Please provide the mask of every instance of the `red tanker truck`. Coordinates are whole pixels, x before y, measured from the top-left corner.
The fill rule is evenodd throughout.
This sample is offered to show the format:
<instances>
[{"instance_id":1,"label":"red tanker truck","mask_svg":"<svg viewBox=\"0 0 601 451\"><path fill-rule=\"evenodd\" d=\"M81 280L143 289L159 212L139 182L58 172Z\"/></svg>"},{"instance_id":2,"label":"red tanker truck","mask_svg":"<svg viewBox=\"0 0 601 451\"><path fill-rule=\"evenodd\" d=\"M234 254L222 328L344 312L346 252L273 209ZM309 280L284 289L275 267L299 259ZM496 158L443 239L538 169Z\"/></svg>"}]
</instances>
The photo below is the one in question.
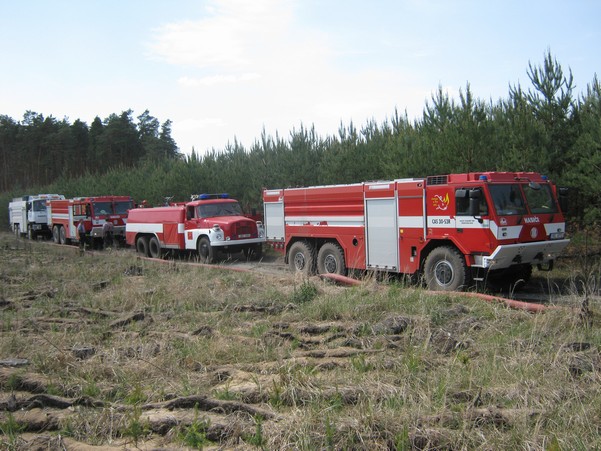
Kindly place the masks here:
<instances>
[{"instance_id":1,"label":"red tanker truck","mask_svg":"<svg viewBox=\"0 0 601 451\"><path fill-rule=\"evenodd\" d=\"M159 258L167 250L187 250L196 252L203 263L213 263L220 253L229 253L244 252L246 256L258 259L262 257L262 245L265 241L265 234L262 222L254 220L244 215L238 202L225 194L202 194L194 197L190 202L172 204L167 206L148 208L137 208L129 211L126 229L126 242L144 256Z\"/></svg>"},{"instance_id":2,"label":"red tanker truck","mask_svg":"<svg viewBox=\"0 0 601 451\"><path fill-rule=\"evenodd\" d=\"M265 225L268 242L283 252L292 269L309 274L316 272L345 275L348 269L384 271L423 277L428 287L434 290L455 290L467 288L473 281L493 278L509 282L530 279L533 264L542 269L551 269L554 260L570 241L565 238L565 220L558 199L558 190L545 176L531 172L482 172L338 185L283 189L267 189L263 191Z\"/></svg>"}]
</instances>

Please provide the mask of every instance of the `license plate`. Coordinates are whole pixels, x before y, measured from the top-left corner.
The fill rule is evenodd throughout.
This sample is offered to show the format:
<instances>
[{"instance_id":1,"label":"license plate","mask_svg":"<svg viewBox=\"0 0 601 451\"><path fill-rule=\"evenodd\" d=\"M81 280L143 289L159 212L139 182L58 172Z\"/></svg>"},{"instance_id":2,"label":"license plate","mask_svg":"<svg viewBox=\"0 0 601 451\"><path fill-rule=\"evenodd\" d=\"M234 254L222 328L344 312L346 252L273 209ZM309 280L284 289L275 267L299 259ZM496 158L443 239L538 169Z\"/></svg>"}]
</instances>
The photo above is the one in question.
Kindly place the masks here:
<instances>
[{"instance_id":1,"label":"license plate","mask_svg":"<svg viewBox=\"0 0 601 451\"><path fill-rule=\"evenodd\" d=\"M242 234L238 235L238 238L241 239L246 238L250 238L251 235L249 234Z\"/></svg>"}]
</instances>

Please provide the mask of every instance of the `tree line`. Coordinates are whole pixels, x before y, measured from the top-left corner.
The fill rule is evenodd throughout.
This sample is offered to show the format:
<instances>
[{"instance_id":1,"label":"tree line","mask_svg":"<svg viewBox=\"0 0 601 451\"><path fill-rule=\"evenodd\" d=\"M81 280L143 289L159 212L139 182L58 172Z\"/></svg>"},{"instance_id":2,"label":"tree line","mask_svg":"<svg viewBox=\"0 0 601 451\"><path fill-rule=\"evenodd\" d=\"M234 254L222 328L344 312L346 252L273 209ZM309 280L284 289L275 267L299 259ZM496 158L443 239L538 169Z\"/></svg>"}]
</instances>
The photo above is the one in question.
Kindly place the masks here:
<instances>
[{"instance_id":1,"label":"tree line","mask_svg":"<svg viewBox=\"0 0 601 451\"><path fill-rule=\"evenodd\" d=\"M137 122L134 122L132 109L119 114L112 114L103 120L96 116L90 126L78 119L71 124L67 118L59 120L51 116L45 117L41 114L28 110L21 121L17 121L5 115L0 115L0 159L2 166L0 177L0 191L25 190L29 187L46 185L54 182L61 177L66 178L77 178L87 175L99 176L116 166L132 167L145 160L153 161L173 158L178 155L178 148L171 135L171 120L161 123L147 111L137 117Z\"/></svg>"},{"instance_id":2,"label":"tree line","mask_svg":"<svg viewBox=\"0 0 601 451\"><path fill-rule=\"evenodd\" d=\"M151 204L160 204L164 196L175 196L175 200L186 200L193 193L226 191L240 200L244 206L261 208L261 188L272 188L358 182L472 171L534 171L548 175L556 184L571 187L571 216L583 224L598 224L601 220L601 85L596 74L591 83L577 97L571 71L565 71L549 51L540 65L529 64L527 71L531 86L525 88L519 85L510 86L507 98L492 102L474 98L469 84L460 90L458 99L452 98L440 88L427 100L421 117L413 120L396 111L384 122L369 121L359 127L352 123L340 125L337 135L320 136L313 126L301 126L292 130L287 137L262 133L248 149L234 139L222 149L178 158L177 152L165 153L161 159L151 160L138 154L132 154L100 176L90 173L76 179L64 174L41 190L73 195L129 194L139 201L146 198Z\"/></svg>"}]
</instances>

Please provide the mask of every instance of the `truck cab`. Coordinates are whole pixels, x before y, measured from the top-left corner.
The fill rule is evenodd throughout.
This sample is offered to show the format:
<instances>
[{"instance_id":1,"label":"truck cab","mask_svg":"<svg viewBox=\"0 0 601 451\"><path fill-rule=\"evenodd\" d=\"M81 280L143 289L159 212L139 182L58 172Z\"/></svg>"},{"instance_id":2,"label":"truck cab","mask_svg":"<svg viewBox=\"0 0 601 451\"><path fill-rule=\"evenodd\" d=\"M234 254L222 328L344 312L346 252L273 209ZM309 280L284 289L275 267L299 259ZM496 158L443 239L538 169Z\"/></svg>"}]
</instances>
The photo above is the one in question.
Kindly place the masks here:
<instances>
[{"instance_id":1,"label":"truck cab","mask_svg":"<svg viewBox=\"0 0 601 451\"><path fill-rule=\"evenodd\" d=\"M27 195L13 199L9 204L9 223L13 232L17 235L26 236L30 239L35 239L39 236L51 237L51 230L48 225L47 202L54 199L64 199L64 195L52 194L38 194L36 195Z\"/></svg>"},{"instance_id":2,"label":"truck cab","mask_svg":"<svg viewBox=\"0 0 601 451\"><path fill-rule=\"evenodd\" d=\"M487 172L483 173L453 174L437 178L431 176L427 180L427 232L428 244L421 253L426 276L430 281L429 286L435 289L449 285L455 287L450 278L452 273L462 272L460 265L429 256L436 246L452 247L460 253L469 272L466 279L487 280L497 285L497 281L504 281L503 286L521 280L526 283L531 275L533 266L548 270L552 269L554 261L567 245L565 220L559 202L557 188L543 175L531 172ZM437 265L438 273L428 270Z\"/></svg>"}]
</instances>

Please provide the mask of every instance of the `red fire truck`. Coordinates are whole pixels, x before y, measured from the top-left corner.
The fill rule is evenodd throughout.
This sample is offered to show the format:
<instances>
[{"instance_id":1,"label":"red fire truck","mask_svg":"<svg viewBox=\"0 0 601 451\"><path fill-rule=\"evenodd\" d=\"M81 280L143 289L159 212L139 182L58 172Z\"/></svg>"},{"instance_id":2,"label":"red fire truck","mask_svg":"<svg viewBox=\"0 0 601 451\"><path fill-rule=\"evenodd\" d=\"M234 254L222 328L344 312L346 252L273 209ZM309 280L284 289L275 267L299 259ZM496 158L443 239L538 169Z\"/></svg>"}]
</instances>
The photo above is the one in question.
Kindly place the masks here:
<instances>
[{"instance_id":1,"label":"red fire truck","mask_svg":"<svg viewBox=\"0 0 601 451\"><path fill-rule=\"evenodd\" d=\"M133 199L128 196L99 196L95 197L79 197L70 199L48 201L48 216L54 242L61 244L66 244L79 241L79 236L77 232L78 221L83 220L86 234L94 242L100 243L105 237L107 231L117 240L124 241L125 235L125 224L127 220L127 211L133 207Z\"/></svg>"},{"instance_id":2,"label":"red fire truck","mask_svg":"<svg viewBox=\"0 0 601 451\"><path fill-rule=\"evenodd\" d=\"M502 281L529 280L534 263L542 269L551 269L554 260L569 242L565 237L565 221L558 200L558 189L544 176L530 172L483 172L339 185L284 189L266 189L263 193L266 234L268 242L285 253L286 261L293 270L311 274L315 272L345 275L348 269L385 271L423 277L428 287L434 290L451 290L466 289L475 280L496 279Z\"/></svg>"},{"instance_id":3,"label":"red fire truck","mask_svg":"<svg viewBox=\"0 0 601 451\"><path fill-rule=\"evenodd\" d=\"M219 252L232 253L243 251L247 257L258 259L262 257L262 243L266 241L262 222L245 217L238 202L224 194L202 194L194 197L191 202L173 204L168 206L149 208L139 208L130 210L126 229L126 242L131 246L135 246L137 251L146 256L157 258L161 256L165 249L172 250L192 250L197 251L201 261L207 263L214 262Z\"/></svg>"}]
</instances>

